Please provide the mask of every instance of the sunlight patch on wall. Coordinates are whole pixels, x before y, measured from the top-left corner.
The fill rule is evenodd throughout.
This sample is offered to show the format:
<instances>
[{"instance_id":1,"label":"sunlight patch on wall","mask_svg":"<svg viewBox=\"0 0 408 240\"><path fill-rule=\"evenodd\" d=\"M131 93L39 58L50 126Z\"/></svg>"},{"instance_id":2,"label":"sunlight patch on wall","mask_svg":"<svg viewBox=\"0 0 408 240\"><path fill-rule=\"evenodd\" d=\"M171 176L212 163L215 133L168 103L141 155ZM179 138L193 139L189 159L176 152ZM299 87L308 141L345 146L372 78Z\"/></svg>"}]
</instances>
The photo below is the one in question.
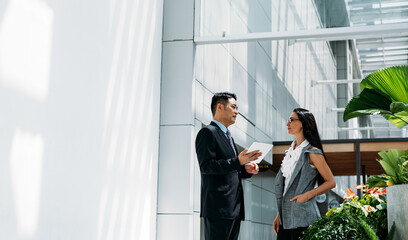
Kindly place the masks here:
<instances>
[{"instance_id":1,"label":"sunlight patch on wall","mask_svg":"<svg viewBox=\"0 0 408 240\"><path fill-rule=\"evenodd\" d=\"M156 225L157 171L159 132L160 85L161 55L161 18L161 1L144 1L140 0L132 1L127 0L119 1L109 0L109 15L110 51L112 55L109 71L105 102L104 127L102 142L106 158L106 171L104 177L105 182L101 194L97 224L97 240L155 239Z\"/></svg>"},{"instance_id":2,"label":"sunlight patch on wall","mask_svg":"<svg viewBox=\"0 0 408 240\"><path fill-rule=\"evenodd\" d=\"M5 12L4 17L0 25L0 82L18 90L39 101L44 101L48 93L51 47L52 33L53 11L49 8L44 0L11 0Z\"/></svg>"},{"instance_id":3,"label":"sunlight patch on wall","mask_svg":"<svg viewBox=\"0 0 408 240\"><path fill-rule=\"evenodd\" d=\"M22 130L17 128L13 135L10 159L10 167L13 197L15 206L18 232L21 237L29 237L34 235L37 228L40 202L41 181L44 150L44 143L41 135Z\"/></svg>"}]
</instances>

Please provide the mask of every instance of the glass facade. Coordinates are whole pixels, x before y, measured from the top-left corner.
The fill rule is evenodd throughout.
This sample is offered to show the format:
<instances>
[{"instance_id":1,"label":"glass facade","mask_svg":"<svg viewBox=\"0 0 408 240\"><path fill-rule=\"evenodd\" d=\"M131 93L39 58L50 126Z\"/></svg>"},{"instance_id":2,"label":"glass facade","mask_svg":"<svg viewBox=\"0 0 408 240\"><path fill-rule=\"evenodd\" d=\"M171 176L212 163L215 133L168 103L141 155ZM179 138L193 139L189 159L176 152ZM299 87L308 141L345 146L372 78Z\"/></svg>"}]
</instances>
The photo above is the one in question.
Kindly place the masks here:
<instances>
[{"instance_id":1,"label":"glass facade","mask_svg":"<svg viewBox=\"0 0 408 240\"><path fill-rule=\"evenodd\" d=\"M285 99L274 80L281 81L291 98L286 107L302 106L315 112L320 120L322 138L328 139L407 137L406 129L398 130L381 117L375 116L349 120L346 124L342 118L344 108L352 97L360 93L358 82L373 71L391 66L408 64L408 31L400 28L408 19L408 7L406 1L371 1L289 0L271 1L219 0L197 1L196 22L195 36L198 41L196 73L202 72L199 64L203 61L206 70L212 71L211 66L224 69L223 72L214 70L222 75L212 77L218 78L222 77L234 85L234 71L244 71L237 76L247 75L249 87L253 80L265 93L265 101L274 109L282 112L281 105L272 99ZM396 28L394 32L360 34L356 33L349 37L342 37L351 29L374 27ZM211 61L211 48L217 48L229 54L232 59L224 63ZM327 35L314 31L318 29L335 29ZM244 105L243 113L248 120L254 117L247 113ZM200 44L222 44L221 47L209 46L204 47ZM349 80L348 83L336 83L335 80ZM274 32L279 40L261 40L267 38L274 39ZM303 38L309 32L316 37ZM199 82L204 82L200 78L205 76L195 75ZM271 113L271 119L280 118ZM283 137L281 133L276 133L278 137ZM229 62L231 67L225 66ZM212 39L210 43L205 40Z\"/></svg>"}]
</instances>

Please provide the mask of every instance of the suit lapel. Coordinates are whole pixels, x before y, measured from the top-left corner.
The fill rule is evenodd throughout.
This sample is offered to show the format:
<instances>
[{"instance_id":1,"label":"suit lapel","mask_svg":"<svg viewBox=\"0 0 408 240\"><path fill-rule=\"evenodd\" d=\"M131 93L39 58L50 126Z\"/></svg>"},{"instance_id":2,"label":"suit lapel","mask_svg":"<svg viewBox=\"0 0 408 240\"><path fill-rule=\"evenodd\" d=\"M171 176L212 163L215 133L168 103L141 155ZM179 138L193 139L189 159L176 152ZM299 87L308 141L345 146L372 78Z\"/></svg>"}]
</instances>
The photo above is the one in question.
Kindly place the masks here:
<instances>
[{"instance_id":1,"label":"suit lapel","mask_svg":"<svg viewBox=\"0 0 408 240\"><path fill-rule=\"evenodd\" d=\"M232 140L234 145L234 149L233 150L236 156L238 156L238 151L236 147L234 139L231 137Z\"/></svg>"},{"instance_id":2,"label":"suit lapel","mask_svg":"<svg viewBox=\"0 0 408 240\"><path fill-rule=\"evenodd\" d=\"M298 175L301 169L305 163L304 158L304 154L307 149L309 149L310 145L310 144L306 146L305 146L302 150L301 154L295 168L294 169L291 178L287 187L287 189L289 189L297 175ZM287 190L285 194L288 192Z\"/></svg>"},{"instance_id":3,"label":"suit lapel","mask_svg":"<svg viewBox=\"0 0 408 240\"><path fill-rule=\"evenodd\" d=\"M227 150L228 148L232 154L235 155L236 155L236 150L234 149L232 149L232 147L229 141L222 130L220 128L216 123L213 122L209 123L217 128L217 132L219 136L222 140L225 146L227 146ZM235 145L235 143L233 139L232 139L234 143L234 147Z\"/></svg>"}]
</instances>

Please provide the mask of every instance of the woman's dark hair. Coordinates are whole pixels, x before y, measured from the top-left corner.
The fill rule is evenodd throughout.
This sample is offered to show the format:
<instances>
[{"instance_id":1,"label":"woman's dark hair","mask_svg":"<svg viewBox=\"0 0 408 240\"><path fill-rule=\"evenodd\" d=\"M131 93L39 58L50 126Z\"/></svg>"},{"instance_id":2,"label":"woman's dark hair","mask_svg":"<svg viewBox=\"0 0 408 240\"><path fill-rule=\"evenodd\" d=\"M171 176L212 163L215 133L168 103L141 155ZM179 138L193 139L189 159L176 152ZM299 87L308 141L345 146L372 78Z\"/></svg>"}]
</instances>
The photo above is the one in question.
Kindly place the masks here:
<instances>
[{"instance_id":1,"label":"woman's dark hair","mask_svg":"<svg viewBox=\"0 0 408 240\"><path fill-rule=\"evenodd\" d=\"M213 97L212 98L211 106L211 110L214 117L216 110L216 108L219 102L225 106L228 104L229 98L233 98L236 100L238 99L234 93L226 92L221 92L219 93L215 93Z\"/></svg>"},{"instance_id":2,"label":"woman's dark hair","mask_svg":"<svg viewBox=\"0 0 408 240\"><path fill-rule=\"evenodd\" d=\"M327 163L327 159L323 150L323 149L316 122L314 116L309 110L301 108L296 108L292 111L295 112L298 116L298 117L302 124L303 132L304 137L309 141L312 146L317 148L321 150L323 154L323 157ZM319 174L318 177L318 183L319 185L323 183L324 181L323 177Z\"/></svg>"}]
</instances>

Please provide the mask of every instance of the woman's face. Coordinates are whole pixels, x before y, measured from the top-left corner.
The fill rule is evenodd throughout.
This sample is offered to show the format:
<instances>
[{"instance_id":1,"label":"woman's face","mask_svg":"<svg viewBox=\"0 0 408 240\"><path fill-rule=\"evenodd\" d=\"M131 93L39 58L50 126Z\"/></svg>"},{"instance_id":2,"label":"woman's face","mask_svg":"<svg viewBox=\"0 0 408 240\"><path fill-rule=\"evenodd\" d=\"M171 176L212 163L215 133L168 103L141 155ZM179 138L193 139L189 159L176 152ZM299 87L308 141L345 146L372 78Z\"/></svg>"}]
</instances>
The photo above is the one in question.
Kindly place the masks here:
<instances>
[{"instance_id":1,"label":"woman's face","mask_svg":"<svg viewBox=\"0 0 408 240\"><path fill-rule=\"evenodd\" d=\"M288 132L288 134L292 135L296 135L303 132L302 124L298 117L297 113L293 112L292 113L289 118L287 122Z\"/></svg>"}]
</instances>

